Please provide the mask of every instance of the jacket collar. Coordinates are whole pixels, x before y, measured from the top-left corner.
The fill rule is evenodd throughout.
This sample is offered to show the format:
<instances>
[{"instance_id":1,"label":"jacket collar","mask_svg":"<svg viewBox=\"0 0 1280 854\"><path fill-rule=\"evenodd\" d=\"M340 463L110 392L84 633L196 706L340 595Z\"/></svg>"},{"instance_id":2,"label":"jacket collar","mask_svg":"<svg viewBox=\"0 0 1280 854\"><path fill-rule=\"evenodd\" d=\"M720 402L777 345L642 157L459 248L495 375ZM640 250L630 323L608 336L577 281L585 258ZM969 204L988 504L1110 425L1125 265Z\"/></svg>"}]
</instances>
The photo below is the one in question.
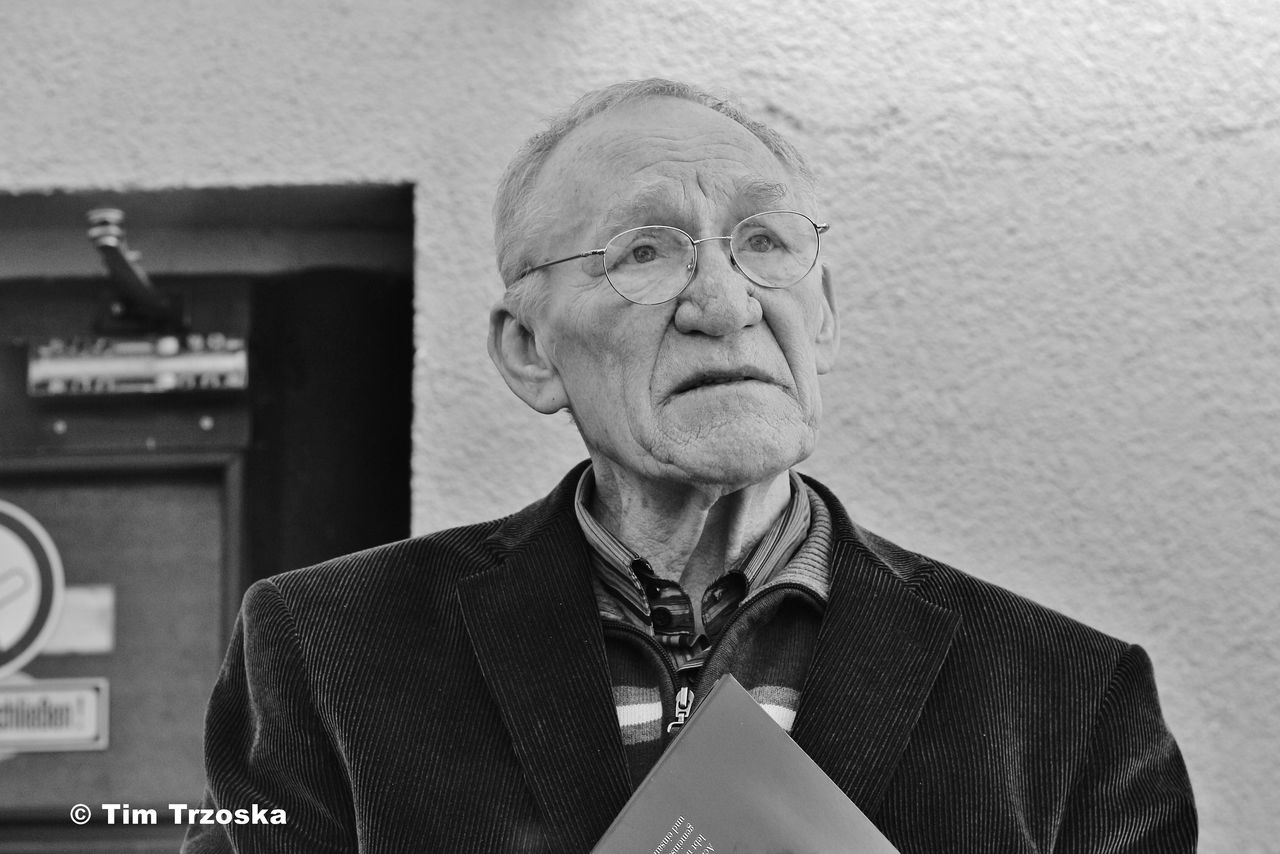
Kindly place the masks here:
<instances>
[{"instance_id":1,"label":"jacket collar","mask_svg":"<svg viewBox=\"0 0 1280 854\"><path fill-rule=\"evenodd\" d=\"M505 520L487 542L494 563L479 567L459 582L458 594L466 626L482 671L497 702L529 784L555 838L568 850L588 851L625 804L631 790L613 699L602 631L590 580L590 556L572 507L574 488L585 463L575 467L549 496ZM873 815L918 719L959 625L959 616L922 598L908 573L894 569L878 555L872 538L852 523L835 497L817 482L806 478L833 511L832 590L792 735L797 742L865 812Z\"/></svg>"},{"instance_id":2,"label":"jacket collar","mask_svg":"<svg viewBox=\"0 0 1280 854\"><path fill-rule=\"evenodd\" d=\"M794 739L864 812L873 816L915 727L960 624L960 615L927 600L918 592L929 565L912 554L895 569L878 554L882 541L853 524L836 498L819 482L805 478L833 511L832 588L792 734Z\"/></svg>"}]
</instances>

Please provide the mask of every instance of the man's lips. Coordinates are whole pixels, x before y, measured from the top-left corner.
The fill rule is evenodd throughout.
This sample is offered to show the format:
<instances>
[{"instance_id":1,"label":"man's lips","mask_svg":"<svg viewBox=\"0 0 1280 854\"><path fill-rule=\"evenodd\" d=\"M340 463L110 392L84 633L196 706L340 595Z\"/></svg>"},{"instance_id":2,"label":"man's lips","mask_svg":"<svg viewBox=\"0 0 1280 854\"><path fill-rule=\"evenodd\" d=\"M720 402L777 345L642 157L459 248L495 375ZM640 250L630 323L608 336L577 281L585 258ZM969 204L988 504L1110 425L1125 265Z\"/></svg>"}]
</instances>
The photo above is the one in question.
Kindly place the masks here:
<instances>
[{"instance_id":1,"label":"man's lips","mask_svg":"<svg viewBox=\"0 0 1280 854\"><path fill-rule=\"evenodd\" d=\"M673 396L698 389L720 385L753 381L774 384L772 379L761 372L753 369L732 369L701 372L683 380L675 386L672 392Z\"/></svg>"}]
</instances>

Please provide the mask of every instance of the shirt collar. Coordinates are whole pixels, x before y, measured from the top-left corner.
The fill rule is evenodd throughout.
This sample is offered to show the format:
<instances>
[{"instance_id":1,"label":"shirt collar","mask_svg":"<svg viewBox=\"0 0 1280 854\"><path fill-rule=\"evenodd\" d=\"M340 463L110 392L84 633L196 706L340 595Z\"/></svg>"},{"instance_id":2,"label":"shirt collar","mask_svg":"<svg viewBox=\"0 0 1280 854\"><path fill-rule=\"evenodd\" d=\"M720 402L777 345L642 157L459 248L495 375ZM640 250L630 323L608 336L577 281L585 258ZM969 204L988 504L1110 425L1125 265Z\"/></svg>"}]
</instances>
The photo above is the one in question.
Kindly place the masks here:
<instances>
[{"instance_id":1,"label":"shirt collar","mask_svg":"<svg viewBox=\"0 0 1280 854\"><path fill-rule=\"evenodd\" d=\"M574 501L575 512L582 531L596 558L597 580L602 583L618 602L647 625L651 625L650 610L655 588L676 584L657 578L646 560L620 540L593 517L588 508L594 493L593 467L588 466L579 478ZM749 595L786 567L788 561L805 540L810 528L811 510L808 489L793 470L790 474L790 498L783 511L748 555L737 567L726 567L726 572L741 572L745 582L745 595Z\"/></svg>"}]
</instances>

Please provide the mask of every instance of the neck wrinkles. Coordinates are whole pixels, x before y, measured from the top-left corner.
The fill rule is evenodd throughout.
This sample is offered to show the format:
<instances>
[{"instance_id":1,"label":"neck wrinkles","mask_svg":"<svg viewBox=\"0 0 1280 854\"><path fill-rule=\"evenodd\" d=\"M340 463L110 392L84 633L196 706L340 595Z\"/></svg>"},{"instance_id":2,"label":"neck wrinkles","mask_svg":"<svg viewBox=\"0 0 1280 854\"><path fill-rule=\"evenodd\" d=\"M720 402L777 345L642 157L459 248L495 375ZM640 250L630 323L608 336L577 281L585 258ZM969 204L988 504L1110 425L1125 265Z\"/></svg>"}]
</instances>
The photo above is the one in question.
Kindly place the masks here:
<instances>
[{"instance_id":1,"label":"neck wrinkles","mask_svg":"<svg viewBox=\"0 0 1280 854\"><path fill-rule=\"evenodd\" d=\"M603 458L592 460L595 489L589 512L621 541L649 561L657 576L680 582L689 594L696 596L715 578L747 556L786 507L790 494L790 482L786 470L770 479L744 487L660 482L641 478Z\"/></svg>"}]
</instances>

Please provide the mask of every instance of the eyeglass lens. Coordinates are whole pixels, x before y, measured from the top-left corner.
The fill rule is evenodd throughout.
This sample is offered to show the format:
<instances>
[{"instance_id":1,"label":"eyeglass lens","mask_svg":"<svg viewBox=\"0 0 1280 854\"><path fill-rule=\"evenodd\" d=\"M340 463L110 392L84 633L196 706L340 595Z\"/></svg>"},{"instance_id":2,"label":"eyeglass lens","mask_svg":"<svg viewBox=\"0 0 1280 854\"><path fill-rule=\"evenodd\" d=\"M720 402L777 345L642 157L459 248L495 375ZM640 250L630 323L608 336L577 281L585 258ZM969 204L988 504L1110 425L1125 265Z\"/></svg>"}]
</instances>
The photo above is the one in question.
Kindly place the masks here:
<instances>
[{"instance_id":1,"label":"eyeglass lens","mask_svg":"<svg viewBox=\"0 0 1280 854\"><path fill-rule=\"evenodd\" d=\"M697 250L691 237L679 229L666 226L646 226L621 232L608 242L603 257L606 277L617 292L632 302L651 305L668 301L678 295L693 278ZM730 233L730 251L739 270L755 283L766 287L786 288L801 280L813 267L817 258L819 243L818 232L812 221L799 212L771 211L745 218Z\"/></svg>"}]
</instances>

